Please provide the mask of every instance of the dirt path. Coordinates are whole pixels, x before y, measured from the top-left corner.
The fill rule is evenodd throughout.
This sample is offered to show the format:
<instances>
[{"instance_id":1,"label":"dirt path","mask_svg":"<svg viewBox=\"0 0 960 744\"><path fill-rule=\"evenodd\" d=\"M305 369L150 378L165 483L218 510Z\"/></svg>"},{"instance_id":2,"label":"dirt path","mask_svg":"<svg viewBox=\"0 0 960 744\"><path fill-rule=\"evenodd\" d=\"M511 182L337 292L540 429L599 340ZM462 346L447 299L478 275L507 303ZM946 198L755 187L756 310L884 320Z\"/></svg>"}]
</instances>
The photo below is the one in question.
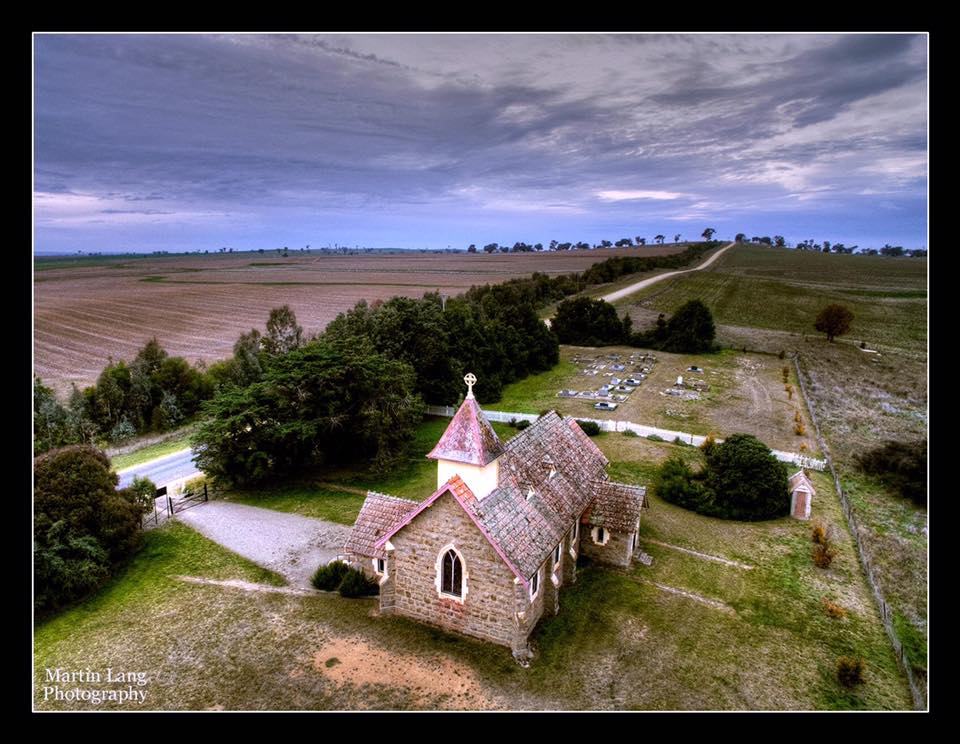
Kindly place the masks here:
<instances>
[{"instance_id":1,"label":"dirt path","mask_svg":"<svg viewBox=\"0 0 960 744\"><path fill-rule=\"evenodd\" d=\"M703 263L693 268L685 270L672 271L639 281L624 288L610 293L599 298L611 303L665 279L685 273L702 270L708 267L718 258L736 244L732 242L718 251Z\"/></svg>"},{"instance_id":2,"label":"dirt path","mask_svg":"<svg viewBox=\"0 0 960 744\"><path fill-rule=\"evenodd\" d=\"M252 561L283 576L295 587L309 587L311 574L323 563L329 562L343 552L350 527L321 520L257 507L221 501L212 501L177 514L177 519L192 527L208 538Z\"/></svg>"}]
</instances>

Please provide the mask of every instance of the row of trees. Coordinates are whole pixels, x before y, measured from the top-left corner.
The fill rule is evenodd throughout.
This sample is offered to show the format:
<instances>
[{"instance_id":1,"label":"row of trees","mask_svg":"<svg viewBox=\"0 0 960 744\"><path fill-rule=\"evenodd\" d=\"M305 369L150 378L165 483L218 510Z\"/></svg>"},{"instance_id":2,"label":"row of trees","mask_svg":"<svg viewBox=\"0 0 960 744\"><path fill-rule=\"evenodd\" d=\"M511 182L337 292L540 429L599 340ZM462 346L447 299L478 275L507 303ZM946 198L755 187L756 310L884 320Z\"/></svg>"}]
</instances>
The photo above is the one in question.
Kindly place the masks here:
<instances>
[{"instance_id":1,"label":"row of trees","mask_svg":"<svg viewBox=\"0 0 960 744\"><path fill-rule=\"evenodd\" d=\"M552 240L545 249L551 251L584 250L611 247L617 247L646 246L647 238L640 236L635 237L625 237L613 242L605 239L594 245L581 241L575 243ZM543 243L528 244L519 240L511 246L494 242L484 245L482 251L488 253L499 252L503 253L530 252L539 252L545 250ZM716 231L712 228L707 228L701 236L707 241L711 240ZM666 239L666 235L658 234L652 240L659 244L663 244ZM466 251L470 253L478 253L477 244L470 244ZM678 233L673 236L673 243L679 243L682 236Z\"/></svg>"},{"instance_id":2,"label":"row of trees","mask_svg":"<svg viewBox=\"0 0 960 744\"><path fill-rule=\"evenodd\" d=\"M593 300L582 296L559 303L552 327L561 343L588 346L598 346L622 344L677 353L705 353L715 349L715 324L708 308L699 300L690 300L682 306L667 320L664 314L660 314L654 327L645 331L637 332L632 331L632 321L628 315L619 318L613 305L603 300Z\"/></svg>"},{"instance_id":3,"label":"row of trees","mask_svg":"<svg viewBox=\"0 0 960 744\"><path fill-rule=\"evenodd\" d=\"M927 257L927 249L905 249L901 246L894 246L887 244L882 248L860 249L858 245L847 246L843 243L832 243L828 241L816 242L812 238L798 242L795 246L797 250L841 254L878 255L898 257ZM782 235L772 236L754 236L749 239L750 243L780 247L786 247L786 240ZM734 238L739 243L748 242L745 233L738 233Z\"/></svg>"},{"instance_id":4,"label":"row of trees","mask_svg":"<svg viewBox=\"0 0 960 744\"><path fill-rule=\"evenodd\" d=\"M120 442L138 434L170 430L199 413L200 405L224 385L246 385L260 378L267 359L287 352L304 344L304 335L291 308L284 306L271 311L264 334L255 329L240 336L234 346L234 356L207 367L201 363L192 366L185 358L168 355L156 338L150 339L130 362L111 360L100 374L95 384L80 391L75 385L65 404L38 378L34 379L34 449L36 454L55 448L79 443Z\"/></svg>"}]
</instances>

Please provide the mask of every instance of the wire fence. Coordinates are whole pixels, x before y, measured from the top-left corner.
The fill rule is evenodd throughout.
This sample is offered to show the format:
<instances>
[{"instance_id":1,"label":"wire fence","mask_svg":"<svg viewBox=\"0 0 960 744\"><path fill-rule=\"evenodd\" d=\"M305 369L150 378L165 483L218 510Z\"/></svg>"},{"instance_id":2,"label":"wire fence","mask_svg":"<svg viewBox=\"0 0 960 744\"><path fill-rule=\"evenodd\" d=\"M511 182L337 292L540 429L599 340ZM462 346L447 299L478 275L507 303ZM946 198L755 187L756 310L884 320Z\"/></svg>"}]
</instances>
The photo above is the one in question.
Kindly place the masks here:
<instances>
[{"instance_id":1,"label":"wire fence","mask_svg":"<svg viewBox=\"0 0 960 744\"><path fill-rule=\"evenodd\" d=\"M809 395L807 391L798 356L793 359L804 400L808 403L809 414L814 425L818 443L825 455L844 514L857 549L857 553L872 592L877 603L883 625L891 642L898 663L907 678L916 708L923 711L926 707L927 685L919 679L907 654L894 626L894 612L884 597L876 578L876 573L871 559L861 540L859 528L854 508L842 486L831 457L829 449L823 436Z\"/></svg>"}]
</instances>

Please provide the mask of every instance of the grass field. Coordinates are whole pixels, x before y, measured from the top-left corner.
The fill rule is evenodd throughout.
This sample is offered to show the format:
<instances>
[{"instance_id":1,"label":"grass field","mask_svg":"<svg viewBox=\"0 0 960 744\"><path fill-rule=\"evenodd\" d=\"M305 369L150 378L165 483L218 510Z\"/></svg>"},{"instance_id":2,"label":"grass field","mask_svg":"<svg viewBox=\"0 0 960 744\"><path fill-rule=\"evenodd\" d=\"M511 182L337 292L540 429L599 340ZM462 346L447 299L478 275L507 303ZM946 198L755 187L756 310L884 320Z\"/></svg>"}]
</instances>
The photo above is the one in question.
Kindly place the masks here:
<instances>
[{"instance_id":1,"label":"grass field","mask_svg":"<svg viewBox=\"0 0 960 744\"><path fill-rule=\"evenodd\" d=\"M175 523L149 533L145 550L99 596L36 627L35 670L41 681L47 668L144 671L148 676L146 708L182 710L227 709L503 709L520 710L907 709L911 703L865 588L834 499L816 499L813 514L832 527L839 553L828 571L812 566L808 524L786 519L754 524L716 521L652 498L641 527L644 550L654 558L653 565L625 571L582 565L576 583L562 592L560 615L544 620L532 636L537 655L528 669L516 665L508 650L396 617L378 617L374 600L350 600L327 594L301 596L179 581L177 575L280 584L275 578ZM647 483L657 460L676 452L696 460L699 450L606 433L596 440L613 462L610 473L620 478ZM850 692L833 677L838 655L861 655L866 663L865 684ZM843 607L847 616L835 620L823 612L823 596ZM39 709L90 709L90 705L38 701ZM720 563L677 548L737 562L751 569ZM816 487L828 490L818 474Z\"/></svg>"},{"instance_id":2,"label":"grass field","mask_svg":"<svg viewBox=\"0 0 960 744\"><path fill-rule=\"evenodd\" d=\"M110 459L113 470L121 470L154 460L190 447L191 430L183 434L162 442L148 445L122 455L118 455Z\"/></svg>"},{"instance_id":3,"label":"grass field","mask_svg":"<svg viewBox=\"0 0 960 744\"><path fill-rule=\"evenodd\" d=\"M619 352L625 361L632 352L643 351L627 347L594 348L561 346L561 362L552 369L506 386L500 400L487 406L493 410L538 413L543 410L556 409L569 416L621 420L701 435L712 433L719 437L741 432L753 434L774 449L815 454L818 449L807 409L802 403L795 372L791 363L769 355L744 353L728 350L713 354L685 355L656 352L656 360L647 379L613 412L597 411L592 400L556 397L560 389L594 390L607 380L602 371L596 377L581 374L586 365L573 362L575 356L597 358ZM685 400L662 393L672 387L678 376L706 381L710 386L698 400ZM798 411L804 423L804 435L796 435L794 416ZM786 365L792 392L786 393L782 370ZM688 372L690 366L703 368L703 374ZM620 377L629 376L629 371L614 373Z\"/></svg>"},{"instance_id":4,"label":"grass field","mask_svg":"<svg viewBox=\"0 0 960 744\"><path fill-rule=\"evenodd\" d=\"M784 351L798 359L814 410L844 485L856 509L862 540L876 568L882 592L895 609L916 669L926 669L927 595L927 511L903 499L878 480L866 478L856 469L855 454L891 440L927 439L927 260L830 255L738 245L718 260L710 270L672 280L625 299L620 308L628 309L638 328L653 323L660 312L670 312L688 299L701 298L715 315L719 342L733 348L747 348L774 354ZM850 332L831 344L812 328L817 310L830 301L849 306L856 315ZM862 340L876 353L866 353L857 347Z\"/></svg>"}]
</instances>

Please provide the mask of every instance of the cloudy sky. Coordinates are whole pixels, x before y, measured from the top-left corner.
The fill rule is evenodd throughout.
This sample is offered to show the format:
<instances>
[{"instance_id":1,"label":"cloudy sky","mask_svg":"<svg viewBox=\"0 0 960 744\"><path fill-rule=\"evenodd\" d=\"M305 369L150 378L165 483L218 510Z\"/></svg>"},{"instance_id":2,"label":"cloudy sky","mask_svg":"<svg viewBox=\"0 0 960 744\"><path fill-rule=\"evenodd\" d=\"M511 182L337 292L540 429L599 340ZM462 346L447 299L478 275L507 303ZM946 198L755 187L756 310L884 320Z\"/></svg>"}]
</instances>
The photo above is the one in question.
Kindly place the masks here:
<instances>
[{"instance_id":1,"label":"cloudy sky","mask_svg":"<svg viewBox=\"0 0 960 744\"><path fill-rule=\"evenodd\" d=\"M927 38L922 35L383 35L35 35L34 40L34 134L35 250L42 252L248 249L332 245L445 248L492 242L585 241L656 235L696 237L709 225L722 237L783 234L791 243L809 238L869 246L927 246Z\"/></svg>"}]
</instances>

